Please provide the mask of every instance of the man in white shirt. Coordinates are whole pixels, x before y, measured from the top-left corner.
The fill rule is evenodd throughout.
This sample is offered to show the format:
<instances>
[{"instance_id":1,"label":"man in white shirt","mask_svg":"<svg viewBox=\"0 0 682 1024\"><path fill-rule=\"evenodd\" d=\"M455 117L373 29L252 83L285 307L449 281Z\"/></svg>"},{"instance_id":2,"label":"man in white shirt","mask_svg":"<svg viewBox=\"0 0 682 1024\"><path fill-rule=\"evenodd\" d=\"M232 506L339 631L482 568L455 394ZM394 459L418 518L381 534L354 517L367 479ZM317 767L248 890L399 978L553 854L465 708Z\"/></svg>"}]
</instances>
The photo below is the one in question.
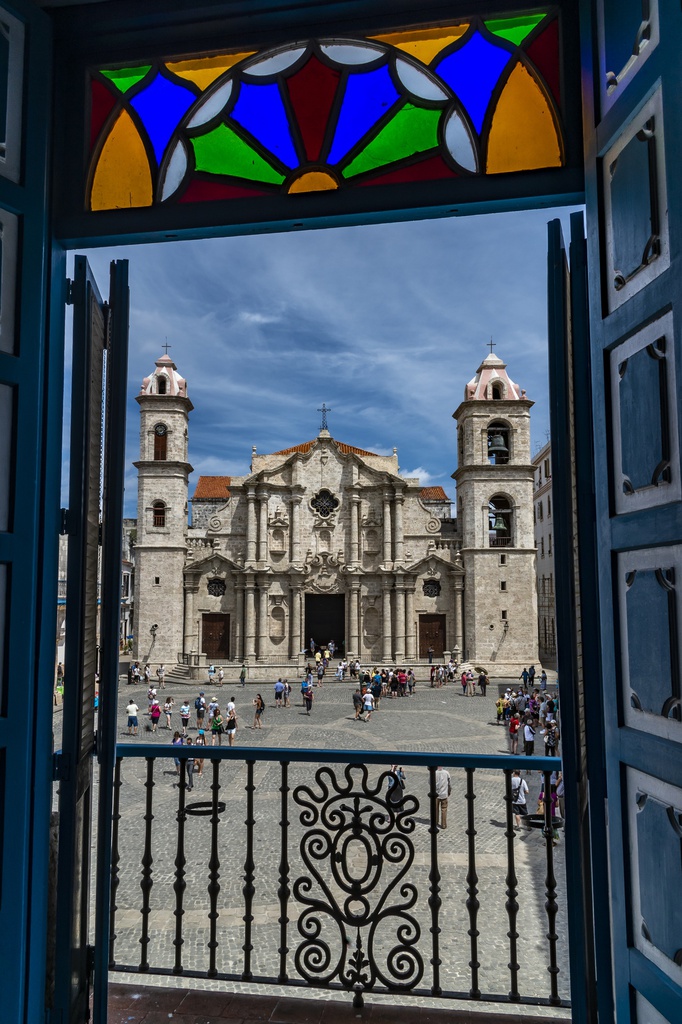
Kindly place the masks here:
<instances>
[{"instance_id":1,"label":"man in white shirt","mask_svg":"<svg viewBox=\"0 0 682 1024\"><path fill-rule=\"evenodd\" d=\"M374 697L370 690L367 690L363 696L363 710L365 714L364 722L368 722L374 709Z\"/></svg>"},{"instance_id":2,"label":"man in white shirt","mask_svg":"<svg viewBox=\"0 0 682 1024\"><path fill-rule=\"evenodd\" d=\"M524 754L531 757L534 753L534 748L535 730L531 722L528 720L524 726Z\"/></svg>"},{"instance_id":3,"label":"man in white shirt","mask_svg":"<svg viewBox=\"0 0 682 1024\"><path fill-rule=\"evenodd\" d=\"M128 717L128 734L137 735L138 733L138 716L139 707L132 698L126 709Z\"/></svg>"},{"instance_id":4,"label":"man in white shirt","mask_svg":"<svg viewBox=\"0 0 682 1024\"><path fill-rule=\"evenodd\" d=\"M435 776L436 804L437 828L445 830L447 827L447 816L448 798L451 792L451 777L448 771L439 766L436 771Z\"/></svg>"},{"instance_id":5,"label":"man in white shirt","mask_svg":"<svg viewBox=\"0 0 682 1024\"><path fill-rule=\"evenodd\" d=\"M526 814L527 810L526 796L529 792L527 784L525 780L521 778L521 774L519 770L515 770L512 775L512 808L516 822L515 829L519 830L521 826L521 815Z\"/></svg>"}]
</instances>

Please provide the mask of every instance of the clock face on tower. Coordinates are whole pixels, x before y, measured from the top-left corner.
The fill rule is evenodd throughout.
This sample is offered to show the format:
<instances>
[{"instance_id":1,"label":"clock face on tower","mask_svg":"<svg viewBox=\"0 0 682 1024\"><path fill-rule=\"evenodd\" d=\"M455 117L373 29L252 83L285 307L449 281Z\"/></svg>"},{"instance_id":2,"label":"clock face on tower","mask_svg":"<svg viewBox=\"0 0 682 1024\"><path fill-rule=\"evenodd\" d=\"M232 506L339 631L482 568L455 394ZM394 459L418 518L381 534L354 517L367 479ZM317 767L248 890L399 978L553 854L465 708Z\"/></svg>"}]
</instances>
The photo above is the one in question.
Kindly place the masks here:
<instances>
[{"instance_id":1,"label":"clock face on tower","mask_svg":"<svg viewBox=\"0 0 682 1024\"><path fill-rule=\"evenodd\" d=\"M155 434L158 436L165 436L167 432L167 427L163 424L157 424L155 428Z\"/></svg>"}]
</instances>

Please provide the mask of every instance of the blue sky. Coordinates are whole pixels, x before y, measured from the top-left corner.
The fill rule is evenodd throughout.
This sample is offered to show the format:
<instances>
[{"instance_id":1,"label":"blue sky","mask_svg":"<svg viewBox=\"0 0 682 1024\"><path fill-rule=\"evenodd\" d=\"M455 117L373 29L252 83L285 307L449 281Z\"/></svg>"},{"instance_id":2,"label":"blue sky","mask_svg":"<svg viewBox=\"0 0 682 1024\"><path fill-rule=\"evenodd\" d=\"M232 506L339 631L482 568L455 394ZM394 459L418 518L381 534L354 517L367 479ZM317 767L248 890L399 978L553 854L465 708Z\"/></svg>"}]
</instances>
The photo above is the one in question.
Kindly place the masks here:
<instances>
[{"instance_id":1,"label":"blue sky","mask_svg":"<svg viewBox=\"0 0 682 1024\"><path fill-rule=\"evenodd\" d=\"M130 259L131 300L126 489L126 516L136 515L136 472L132 465L139 451L139 417L134 398L167 340L195 408L190 419L191 496L199 474L240 475L248 471L252 444L263 454L311 439L319 431L321 402L330 407L329 428L335 439L384 454L397 447L401 472L455 495L456 441L453 414L493 337L496 354L507 362L510 375L536 403L532 411L533 450L545 443L548 427L546 289L546 223L557 215L567 224L569 211L548 210L417 222L97 250L87 253L102 290L107 287L110 259Z\"/></svg>"}]
</instances>

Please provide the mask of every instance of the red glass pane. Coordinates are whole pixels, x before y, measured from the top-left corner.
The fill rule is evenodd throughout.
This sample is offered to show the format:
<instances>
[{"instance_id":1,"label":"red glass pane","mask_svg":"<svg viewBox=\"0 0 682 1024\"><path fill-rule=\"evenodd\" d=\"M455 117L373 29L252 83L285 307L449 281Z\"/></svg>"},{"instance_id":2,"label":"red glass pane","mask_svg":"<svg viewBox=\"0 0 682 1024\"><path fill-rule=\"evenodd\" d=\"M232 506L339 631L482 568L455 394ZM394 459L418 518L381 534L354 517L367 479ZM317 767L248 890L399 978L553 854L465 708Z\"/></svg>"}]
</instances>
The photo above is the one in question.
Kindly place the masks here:
<instances>
[{"instance_id":1,"label":"red glass pane","mask_svg":"<svg viewBox=\"0 0 682 1024\"><path fill-rule=\"evenodd\" d=\"M558 19L555 18L549 25L528 47L526 52L544 78L558 105L560 105L560 67L558 31Z\"/></svg>"},{"instance_id":2,"label":"red glass pane","mask_svg":"<svg viewBox=\"0 0 682 1024\"><path fill-rule=\"evenodd\" d=\"M225 199L245 198L255 196L269 194L262 190L245 188L230 185L215 181L197 179L191 181L179 201L185 203L208 201L215 201Z\"/></svg>"},{"instance_id":3,"label":"red glass pane","mask_svg":"<svg viewBox=\"0 0 682 1024\"><path fill-rule=\"evenodd\" d=\"M395 183L421 181L448 178L455 178L459 176L456 172L451 169L439 155L428 159L359 181L357 185L379 185Z\"/></svg>"},{"instance_id":4,"label":"red glass pane","mask_svg":"<svg viewBox=\"0 0 682 1024\"><path fill-rule=\"evenodd\" d=\"M313 161L319 159L328 120L340 78L339 72L322 64L314 55L304 65L292 78L287 81L288 92L304 145L307 159Z\"/></svg>"},{"instance_id":5,"label":"red glass pane","mask_svg":"<svg viewBox=\"0 0 682 1024\"><path fill-rule=\"evenodd\" d=\"M95 79L91 80L91 117L90 148L92 149L96 142L102 128L113 108L117 104L117 99L101 81Z\"/></svg>"}]
</instances>

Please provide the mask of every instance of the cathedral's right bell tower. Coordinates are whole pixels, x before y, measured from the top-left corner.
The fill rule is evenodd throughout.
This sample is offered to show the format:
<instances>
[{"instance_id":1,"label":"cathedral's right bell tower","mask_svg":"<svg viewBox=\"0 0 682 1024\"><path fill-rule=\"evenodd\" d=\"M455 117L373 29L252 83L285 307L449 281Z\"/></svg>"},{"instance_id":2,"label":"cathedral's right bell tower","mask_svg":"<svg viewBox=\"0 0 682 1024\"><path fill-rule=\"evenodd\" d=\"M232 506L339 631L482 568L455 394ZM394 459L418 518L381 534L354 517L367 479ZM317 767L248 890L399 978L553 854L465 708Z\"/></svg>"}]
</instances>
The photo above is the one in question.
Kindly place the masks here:
<instances>
[{"instance_id":1,"label":"cathedral's right bell tower","mask_svg":"<svg viewBox=\"0 0 682 1024\"><path fill-rule=\"evenodd\" d=\"M187 395L186 381L180 376L172 359L167 354L157 359L154 372L144 380L136 400L140 407L140 459L134 464L138 472L138 509L135 554L134 657L142 662L165 663L168 669L177 662L179 652L183 651L183 572L186 556L188 524L188 478L193 468L188 462L188 418L193 406Z\"/></svg>"},{"instance_id":2,"label":"cathedral's right bell tower","mask_svg":"<svg viewBox=\"0 0 682 1024\"><path fill-rule=\"evenodd\" d=\"M537 629L536 562L533 523L533 472L530 449L530 410L533 404L510 378L503 360L491 353L481 363L474 378L466 385L464 399L452 416L457 420L458 467L453 476L457 483L457 514L465 576L464 647L463 658L496 674L518 673L524 665L538 662Z\"/></svg>"}]
</instances>

